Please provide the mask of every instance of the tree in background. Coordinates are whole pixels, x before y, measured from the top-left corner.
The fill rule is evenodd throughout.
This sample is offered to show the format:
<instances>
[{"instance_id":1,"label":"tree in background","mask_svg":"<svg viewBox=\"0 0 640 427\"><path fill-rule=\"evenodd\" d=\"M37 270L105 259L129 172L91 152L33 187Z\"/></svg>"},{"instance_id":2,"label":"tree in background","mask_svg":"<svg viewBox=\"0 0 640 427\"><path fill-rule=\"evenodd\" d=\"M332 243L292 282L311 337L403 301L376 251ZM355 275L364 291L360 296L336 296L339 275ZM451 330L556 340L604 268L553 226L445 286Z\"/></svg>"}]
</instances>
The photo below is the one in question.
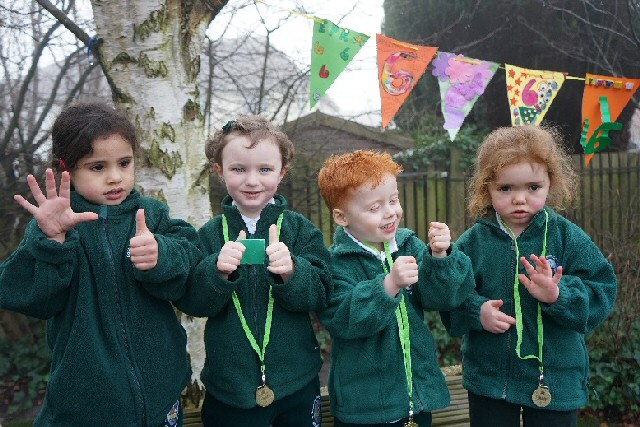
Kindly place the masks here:
<instances>
[{"instance_id":1,"label":"tree in background","mask_svg":"<svg viewBox=\"0 0 640 427\"><path fill-rule=\"evenodd\" d=\"M384 0L385 14L384 33L394 38L416 44L438 46L441 51L453 52L480 59L532 68L566 72L570 76L582 77L587 73L635 77L640 67L640 3L636 0L615 0L603 2L584 0L519 0L508 2L493 0ZM419 131L435 121L443 135L439 88L435 78L427 77L421 80L396 117L397 123L402 129ZM560 125L573 151L580 152L581 104L584 85L583 81L567 80L546 115L544 120ZM476 123L481 129L510 125L504 72L498 71L483 94L475 105L464 123ZM628 139L628 129L620 135L615 136L614 148L625 149ZM634 109L630 105L618 119L626 128ZM638 105L638 93L633 104Z\"/></svg>"},{"instance_id":2,"label":"tree in background","mask_svg":"<svg viewBox=\"0 0 640 427\"><path fill-rule=\"evenodd\" d=\"M34 4L20 0L16 0L0 6L0 97L5 108L0 110L0 196L0 228L5 231L0 246L0 259L4 259L16 247L22 236L26 222L32 217L13 201L13 194L22 194L27 191L26 173L42 174L44 165L48 160L46 145L51 114L64 102L68 102L78 96L86 95L95 96L96 67L88 65L82 44L63 39L64 27ZM76 16L76 12L71 2L63 10L70 16Z\"/></svg>"},{"instance_id":3,"label":"tree in background","mask_svg":"<svg viewBox=\"0 0 640 427\"><path fill-rule=\"evenodd\" d=\"M582 77L587 73L637 78L640 66L640 2L636 0L516 0L509 2L493 0L384 0L385 16L384 32L389 36L412 43L436 46L442 51L459 53L471 57L530 68L567 72L570 76ZM640 421L640 376L637 369L640 351L640 320L637 309L640 294L637 287L639 277L638 262L638 211L630 201L617 212L625 228L624 237L613 236L612 230L603 227L591 235L612 262L618 277L618 297L614 313L587 338L591 366L588 387L593 392L587 408L581 412L582 417L595 417L593 425L611 425L600 421L612 421L620 423L614 425L638 425ZM442 127L439 89L435 78L422 78L395 119L399 126L412 132L429 152L428 159L449 158L444 152L452 145ZM474 139L478 142L491 127L510 125L504 73L499 71L471 111L453 145L460 147ZM560 125L572 150L580 153L581 110L584 81L567 80L545 116L545 121ZM614 149L625 149L628 143L630 118L638 109L639 92L616 121L624 123L623 131L614 136ZM611 201L621 197L614 186L608 187L602 175L594 175ZM460 352L440 327L442 339L440 350ZM632 165L636 155L629 155L629 169L638 167ZM440 324L427 317L433 328ZM418 164L417 169L425 168L425 164Z\"/></svg>"},{"instance_id":4,"label":"tree in background","mask_svg":"<svg viewBox=\"0 0 640 427\"><path fill-rule=\"evenodd\" d=\"M80 96L95 96L100 92L98 82L100 74L96 67L89 65L82 44L64 37L65 28L34 3L20 0L0 4L0 99L4 108L0 109L0 204L0 229L4 231L0 244L0 261L15 249L22 238L26 224L32 216L14 202L13 195L29 193L25 178L29 172L41 177L49 160L47 142L51 116L56 113L61 104ZM37 406L43 395L48 371L50 354L44 339L44 325L41 321L8 311L0 311L0 391L0 423L6 414L10 416ZM64 12L81 22L72 2L63 6Z\"/></svg>"},{"instance_id":5,"label":"tree in background","mask_svg":"<svg viewBox=\"0 0 640 427\"><path fill-rule=\"evenodd\" d=\"M28 194L26 175L31 173L40 178L49 160L49 128L60 107L72 100L86 98L110 100L128 115L139 131L142 151L137 162L137 181L143 193L166 201L171 207L172 215L182 217L199 226L210 216L208 171L203 148L205 135L239 114L263 114L279 123L298 117L308 106L308 68L300 68L271 44L270 37L292 14L286 15L274 24L262 14L261 26L244 29L245 34L210 40L204 34L214 17L222 10L229 18L224 25L230 26L236 13L249 6L261 12L255 1L238 0L227 6L225 1L141 1L132 3L123 1L93 2L93 15L87 1L59 0L15 0L0 5L0 72L3 76L0 93L7 108L0 111L0 134L4 156L0 156L0 180L1 186L0 224L12 237L0 242L1 260L13 251L22 237L25 224L31 217L13 201L13 194ZM0 315L0 353L11 356L0 361L0 419L28 408L39 400L48 370L48 354L42 323L4 310Z\"/></svg>"}]
</instances>

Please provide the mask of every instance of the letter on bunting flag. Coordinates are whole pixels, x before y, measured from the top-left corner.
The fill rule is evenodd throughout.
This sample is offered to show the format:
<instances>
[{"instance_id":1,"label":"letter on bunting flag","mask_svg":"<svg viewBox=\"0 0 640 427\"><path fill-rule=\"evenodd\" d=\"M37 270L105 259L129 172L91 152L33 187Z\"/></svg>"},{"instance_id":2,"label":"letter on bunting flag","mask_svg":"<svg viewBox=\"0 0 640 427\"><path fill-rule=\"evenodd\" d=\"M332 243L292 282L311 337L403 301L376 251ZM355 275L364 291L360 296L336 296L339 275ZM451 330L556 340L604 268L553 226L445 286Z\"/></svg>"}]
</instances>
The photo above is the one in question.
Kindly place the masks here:
<instances>
[{"instance_id":1,"label":"letter on bunting flag","mask_svg":"<svg viewBox=\"0 0 640 427\"><path fill-rule=\"evenodd\" d=\"M582 119L583 127L581 143L585 151L585 164L589 164L595 153L604 150L611 145L610 130L622 130L622 125L615 121L636 91L640 83L640 79L633 79L589 74L585 75L585 87L583 95L582 112Z\"/></svg>"},{"instance_id":2,"label":"letter on bunting flag","mask_svg":"<svg viewBox=\"0 0 640 427\"><path fill-rule=\"evenodd\" d=\"M450 141L454 140L464 120L472 108L479 96L483 94L486 87L498 68L498 63L463 57L465 55L445 52L439 52L434 60L432 74L437 77L440 89L442 112L445 120L444 127L449 133Z\"/></svg>"},{"instance_id":3,"label":"letter on bunting flag","mask_svg":"<svg viewBox=\"0 0 640 427\"><path fill-rule=\"evenodd\" d=\"M382 125L386 128L396 113L426 69L437 50L437 47L427 47L401 42L377 33L377 55L382 112Z\"/></svg>"},{"instance_id":4,"label":"letter on bunting flag","mask_svg":"<svg viewBox=\"0 0 640 427\"><path fill-rule=\"evenodd\" d=\"M505 63L506 73L507 94L511 115L512 125L540 124L553 101L565 80L565 76L559 72L540 70L532 70L511 65Z\"/></svg>"},{"instance_id":5,"label":"letter on bunting flag","mask_svg":"<svg viewBox=\"0 0 640 427\"><path fill-rule=\"evenodd\" d=\"M348 29L339 27L329 20L315 17L312 42L311 60L310 99L310 107L313 108L318 100L322 97L337 77L345 68L366 42L370 36Z\"/></svg>"}]
</instances>

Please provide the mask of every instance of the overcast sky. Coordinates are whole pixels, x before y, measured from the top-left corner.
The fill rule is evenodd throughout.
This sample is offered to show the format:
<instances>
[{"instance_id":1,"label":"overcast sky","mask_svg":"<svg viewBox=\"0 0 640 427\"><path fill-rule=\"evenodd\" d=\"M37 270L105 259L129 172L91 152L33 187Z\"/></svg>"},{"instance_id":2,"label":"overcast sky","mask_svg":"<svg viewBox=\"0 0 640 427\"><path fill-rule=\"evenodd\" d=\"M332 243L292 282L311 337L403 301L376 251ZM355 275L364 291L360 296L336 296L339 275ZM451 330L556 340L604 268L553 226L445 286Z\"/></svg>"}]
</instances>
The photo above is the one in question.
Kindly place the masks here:
<instances>
[{"instance_id":1,"label":"overcast sky","mask_svg":"<svg viewBox=\"0 0 640 427\"><path fill-rule=\"evenodd\" d=\"M380 32L383 18L382 0L304 0L304 6L307 14L330 20L340 26L369 35L370 38L346 69L340 74L327 92L333 102L339 106L339 112L346 116L353 117L365 124L381 126L380 101L377 76L375 34ZM291 56L303 69L310 65L313 24L313 20L302 16L295 15L287 19L271 36L273 46ZM223 30L227 28L226 37L232 37L255 31L259 35L265 35L265 31L255 6L250 6L238 11L233 10L239 4L245 4L247 0L232 0L215 19L208 31L208 35L214 39L220 37ZM278 21L285 18L292 11L298 11L294 0L260 0L256 3L270 29L278 27ZM327 105L323 105L322 98L314 109L329 113Z\"/></svg>"}]
</instances>

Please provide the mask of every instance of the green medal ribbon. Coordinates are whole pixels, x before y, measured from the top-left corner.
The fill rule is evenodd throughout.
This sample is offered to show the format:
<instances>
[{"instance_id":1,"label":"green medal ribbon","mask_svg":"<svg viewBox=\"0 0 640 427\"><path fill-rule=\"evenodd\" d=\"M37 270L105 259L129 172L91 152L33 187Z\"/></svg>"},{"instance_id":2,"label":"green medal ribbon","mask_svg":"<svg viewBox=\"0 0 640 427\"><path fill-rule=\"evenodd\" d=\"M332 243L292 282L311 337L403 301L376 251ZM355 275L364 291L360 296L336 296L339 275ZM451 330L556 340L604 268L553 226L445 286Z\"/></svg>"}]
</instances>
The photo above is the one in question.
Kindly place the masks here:
<instances>
[{"instance_id":1,"label":"green medal ribbon","mask_svg":"<svg viewBox=\"0 0 640 427\"><path fill-rule=\"evenodd\" d=\"M247 323L245 316L243 314L240 302L236 292L234 290L232 296L233 302L241 323L243 329L247 338L250 342L251 346L258 356L261 363L262 382L265 384L265 365L264 361L267 347L269 343L272 322L274 299L272 293L272 288L270 284L269 291L269 299L265 324L265 331L263 343L261 349L259 346ZM223 234L225 243L229 241L229 235L228 224L225 216L222 215ZM277 221L277 233L279 238L283 217L283 213L281 213Z\"/></svg>"},{"instance_id":2,"label":"green medal ribbon","mask_svg":"<svg viewBox=\"0 0 640 427\"><path fill-rule=\"evenodd\" d=\"M519 262L520 254L516 236L508 225L500 218L502 225L506 228L513 239L516 251L516 267L514 285L514 300L516 319L516 329L517 335L516 354L521 359L535 359L539 361L539 368L541 375L543 371L543 327L540 302L537 303L537 325L538 331L537 335L538 347L538 355L529 355L521 356L520 348L522 341L522 336L523 326L521 302L519 288ZM545 225L543 247L540 257L546 257L546 252L548 225L548 212L544 209L545 217Z\"/></svg>"},{"instance_id":3,"label":"green medal ribbon","mask_svg":"<svg viewBox=\"0 0 640 427\"><path fill-rule=\"evenodd\" d=\"M411 420L413 415L412 386L412 372L410 346L410 332L408 314L404 294L401 293L401 298L399 306L396 310L395 313L398 326L400 343L402 348L403 359L407 382L407 388L409 399L409 416ZM383 242L384 251L389 268L388 270L384 262L381 262L384 271L387 275L393 267L393 260L391 256L390 248L388 242ZM377 251L375 247L365 244L368 247Z\"/></svg>"}]
</instances>

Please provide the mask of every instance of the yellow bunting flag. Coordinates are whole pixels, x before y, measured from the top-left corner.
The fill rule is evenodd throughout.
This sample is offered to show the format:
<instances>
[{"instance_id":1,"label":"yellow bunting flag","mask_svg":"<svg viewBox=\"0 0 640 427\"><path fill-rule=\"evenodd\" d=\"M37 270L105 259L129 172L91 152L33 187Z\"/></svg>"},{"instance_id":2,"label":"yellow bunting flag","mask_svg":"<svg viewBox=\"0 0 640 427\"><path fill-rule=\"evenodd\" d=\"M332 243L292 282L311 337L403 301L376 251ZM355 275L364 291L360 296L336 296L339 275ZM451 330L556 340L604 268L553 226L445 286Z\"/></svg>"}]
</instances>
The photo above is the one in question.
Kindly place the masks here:
<instances>
[{"instance_id":1,"label":"yellow bunting flag","mask_svg":"<svg viewBox=\"0 0 640 427\"><path fill-rule=\"evenodd\" d=\"M550 106L565 80L565 76L559 72L539 70L532 70L511 65L505 63L506 73L507 94L511 116L512 125L539 124L543 119Z\"/></svg>"},{"instance_id":2,"label":"yellow bunting flag","mask_svg":"<svg viewBox=\"0 0 640 427\"><path fill-rule=\"evenodd\" d=\"M377 33L377 55L382 111L382 127L387 127L417 82L423 74L437 50L437 47L427 47L401 42Z\"/></svg>"}]
</instances>

